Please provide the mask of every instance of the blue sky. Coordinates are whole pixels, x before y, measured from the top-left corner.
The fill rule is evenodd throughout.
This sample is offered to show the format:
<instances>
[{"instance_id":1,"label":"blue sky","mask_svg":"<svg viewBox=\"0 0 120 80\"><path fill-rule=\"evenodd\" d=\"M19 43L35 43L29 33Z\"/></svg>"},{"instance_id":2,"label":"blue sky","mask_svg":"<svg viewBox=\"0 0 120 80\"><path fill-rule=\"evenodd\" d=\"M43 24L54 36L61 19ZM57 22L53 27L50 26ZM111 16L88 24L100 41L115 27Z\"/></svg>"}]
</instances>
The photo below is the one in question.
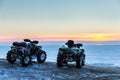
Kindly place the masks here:
<instances>
[{"instance_id":1,"label":"blue sky","mask_svg":"<svg viewBox=\"0 0 120 80\"><path fill-rule=\"evenodd\" d=\"M59 38L57 39L64 38L69 39L73 38L78 39L84 38L80 36L83 36L83 34L86 40L86 37L91 37L88 35L90 35L94 34L95 36L96 37L102 34L103 36L106 35L108 35L104 37L109 37L116 38L116 40L120 39L120 31L119 33L120 27L120 1L118 0L0 0L0 36L2 40L6 39L10 39L14 38L19 39L26 37L35 38L47 38L45 39L54 38ZM87 33L87 36L85 36L86 35Z\"/></svg>"}]
</instances>

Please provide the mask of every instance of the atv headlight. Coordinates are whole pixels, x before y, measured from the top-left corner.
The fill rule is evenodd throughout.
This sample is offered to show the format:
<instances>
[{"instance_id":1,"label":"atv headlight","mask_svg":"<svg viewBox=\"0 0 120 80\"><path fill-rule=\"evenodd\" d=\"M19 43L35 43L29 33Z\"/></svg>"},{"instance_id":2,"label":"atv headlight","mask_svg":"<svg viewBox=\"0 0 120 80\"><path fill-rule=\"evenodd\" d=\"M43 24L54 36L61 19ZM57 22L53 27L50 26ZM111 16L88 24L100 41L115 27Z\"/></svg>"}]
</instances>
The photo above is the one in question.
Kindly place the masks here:
<instances>
[{"instance_id":1,"label":"atv headlight","mask_svg":"<svg viewBox=\"0 0 120 80\"><path fill-rule=\"evenodd\" d=\"M63 51L59 50L59 54L63 54Z\"/></svg>"},{"instance_id":2,"label":"atv headlight","mask_svg":"<svg viewBox=\"0 0 120 80\"><path fill-rule=\"evenodd\" d=\"M16 47L12 46L11 45L11 49L14 49Z\"/></svg>"},{"instance_id":3,"label":"atv headlight","mask_svg":"<svg viewBox=\"0 0 120 80\"><path fill-rule=\"evenodd\" d=\"M42 46L38 46L40 50L41 48L42 50Z\"/></svg>"},{"instance_id":4,"label":"atv headlight","mask_svg":"<svg viewBox=\"0 0 120 80\"><path fill-rule=\"evenodd\" d=\"M79 51L80 52L82 52L81 48Z\"/></svg>"}]
</instances>

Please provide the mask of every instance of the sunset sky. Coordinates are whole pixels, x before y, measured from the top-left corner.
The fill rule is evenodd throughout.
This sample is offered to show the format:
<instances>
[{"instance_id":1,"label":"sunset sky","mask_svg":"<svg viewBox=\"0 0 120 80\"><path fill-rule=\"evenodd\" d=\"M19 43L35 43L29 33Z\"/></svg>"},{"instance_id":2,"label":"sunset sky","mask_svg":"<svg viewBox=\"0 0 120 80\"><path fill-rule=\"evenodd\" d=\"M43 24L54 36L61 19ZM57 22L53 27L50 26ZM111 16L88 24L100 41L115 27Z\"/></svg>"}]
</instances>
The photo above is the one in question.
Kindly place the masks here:
<instances>
[{"instance_id":1,"label":"sunset sky","mask_svg":"<svg viewBox=\"0 0 120 80\"><path fill-rule=\"evenodd\" d=\"M55 41L71 39L77 40L88 41L120 41L120 0L0 0L0 41L19 40L25 38L29 38L43 40L50 40Z\"/></svg>"}]
</instances>

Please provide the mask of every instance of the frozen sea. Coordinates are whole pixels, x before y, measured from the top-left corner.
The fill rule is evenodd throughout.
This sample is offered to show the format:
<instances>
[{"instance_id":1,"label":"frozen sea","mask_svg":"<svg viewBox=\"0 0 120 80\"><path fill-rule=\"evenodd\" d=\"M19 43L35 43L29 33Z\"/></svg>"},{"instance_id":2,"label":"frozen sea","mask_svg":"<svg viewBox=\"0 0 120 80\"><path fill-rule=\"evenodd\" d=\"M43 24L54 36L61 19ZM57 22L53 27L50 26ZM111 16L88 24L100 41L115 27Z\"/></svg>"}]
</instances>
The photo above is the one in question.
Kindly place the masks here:
<instances>
[{"instance_id":1,"label":"frozen sea","mask_svg":"<svg viewBox=\"0 0 120 80\"><path fill-rule=\"evenodd\" d=\"M86 59L86 63L89 64L111 64L116 66L120 66L120 45L83 45L83 47L81 48L85 49ZM50 44L44 43L44 44L42 43L41 45L43 48L47 53L47 61L56 62L56 59L58 51L59 48L63 46L62 45L65 43L59 43L55 42L57 43L48 43ZM10 45L11 47L12 43L0 43L0 58L6 58L6 55L9 50L10 50Z\"/></svg>"}]
</instances>

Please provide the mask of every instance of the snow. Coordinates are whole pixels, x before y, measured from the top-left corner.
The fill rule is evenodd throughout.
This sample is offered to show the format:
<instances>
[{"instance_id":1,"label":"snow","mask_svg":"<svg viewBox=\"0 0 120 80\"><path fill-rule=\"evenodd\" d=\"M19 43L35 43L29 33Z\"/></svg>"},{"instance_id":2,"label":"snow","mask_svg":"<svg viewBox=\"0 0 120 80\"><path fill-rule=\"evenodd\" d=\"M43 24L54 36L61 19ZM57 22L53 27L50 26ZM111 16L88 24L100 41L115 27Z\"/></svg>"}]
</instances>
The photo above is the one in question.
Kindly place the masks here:
<instances>
[{"instance_id":1,"label":"snow","mask_svg":"<svg viewBox=\"0 0 120 80\"><path fill-rule=\"evenodd\" d=\"M30 65L26 67L21 67L19 64L19 62L14 63L16 64L12 64L8 63L5 59L0 59L0 80L119 80L120 76L120 67L118 67L108 64L109 65L105 64L85 64L87 65L80 69L75 68L75 65L73 64L71 64L62 68L60 68L56 67L56 63L52 62L46 62L42 64L38 64L37 62L34 62Z\"/></svg>"}]
</instances>

